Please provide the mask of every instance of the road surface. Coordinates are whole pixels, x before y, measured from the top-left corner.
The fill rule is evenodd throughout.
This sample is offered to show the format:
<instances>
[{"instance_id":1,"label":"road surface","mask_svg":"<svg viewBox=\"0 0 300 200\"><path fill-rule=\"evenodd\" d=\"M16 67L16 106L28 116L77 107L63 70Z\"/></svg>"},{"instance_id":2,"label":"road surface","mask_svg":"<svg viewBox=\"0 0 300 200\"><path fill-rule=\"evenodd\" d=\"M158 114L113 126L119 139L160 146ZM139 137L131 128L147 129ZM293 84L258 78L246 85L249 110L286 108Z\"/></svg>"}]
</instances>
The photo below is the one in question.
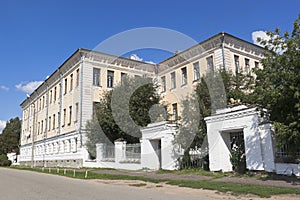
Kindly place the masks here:
<instances>
[{"instance_id":1,"label":"road surface","mask_svg":"<svg viewBox=\"0 0 300 200\"><path fill-rule=\"evenodd\" d=\"M251 196L237 197L226 194L218 194L214 191L184 188L162 184L149 183L145 184L140 187L133 186L131 184L142 183L138 181L99 180L86 180L74 179L55 175L26 171L4 168L0 168L0 200L115 200L169 200L205 200L228 199L259 199Z\"/></svg>"}]
</instances>

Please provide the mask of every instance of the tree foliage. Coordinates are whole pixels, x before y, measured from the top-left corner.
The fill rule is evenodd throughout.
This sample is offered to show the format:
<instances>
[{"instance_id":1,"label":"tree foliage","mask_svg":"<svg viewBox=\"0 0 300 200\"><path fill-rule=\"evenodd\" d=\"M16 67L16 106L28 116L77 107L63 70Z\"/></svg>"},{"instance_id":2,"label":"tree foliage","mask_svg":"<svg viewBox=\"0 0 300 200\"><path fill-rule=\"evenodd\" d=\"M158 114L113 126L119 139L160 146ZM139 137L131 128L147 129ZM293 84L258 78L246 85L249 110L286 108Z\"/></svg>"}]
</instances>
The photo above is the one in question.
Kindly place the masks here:
<instances>
[{"instance_id":1,"label":"tree foliage","mask_svg":"<svg viewBox=\"0 0 300 200\"><path fill-rule=\"evenodd\" d=\"M9 153L14 152L18 154L19 152L19 143L21 128L21 122L19 118L17 117L12 119L11 119L6 123L6 127L3 130L1 135L0 136L0 155Z\"/></svg>"},{"instance_id":2,"label":"tree foliage","mask_svg":"<svg viewBox=\"0 0 300 200\"><path fill-rule=\"evenodd\" d=\"M95 156L95 144L100 143L107 143L113 144L116 139L122 138L129 143L138 143L141 136L140 128L146 126L157 118L159 113L161 113L161 109L153 106L159 104L160 99L156 91L156 86L151 79L139 77L132 78L128 77L125 77L120 84L110 91L106 91L95 108L93 119L87 123L87 147L90 153Z\"/></svg>"},{"instance_id":3,"label":"tree foliage","mask_svg":"<svg viewBox=\"0 0 300 200\"><path fill-rule=\"evenodd\" d=\"M255 69L256 79L256 84L254 92L254 97L255 101L271 111L271 119L274 123L276 130L277 139L279 145L287 144L291 154L295 153L300 144L300 63L300 15L293 25L293 29L291 33L286 32L282 34L278 28L274 32L268 31L267 35L271 38L267 40L259 39L260 43L264 45L266 49L265 57L262 61L263 69Z\"/></svg>"},{"instance_id":4,"label":"tree foliage","mask_svg":"<svg viewBox=\"0 0 300 200\"><path fill-rule=\"evenodd\" d=\"M249 94L253 86L253 77L249 74L241 72L234 74L230 71L225 71L223 69L213 73L209 73L202 77L197 85L193 94L186 99L182 101L182 119L179 131L179 134L176 139L176 143L179 143L185 150L189 150L192 147L201 147L205 139L207 131L204 118L214 113L218 109L225 108L231 98L241 100L238 102L248 103L252 101Z\"/></svg>"}]
</instances>

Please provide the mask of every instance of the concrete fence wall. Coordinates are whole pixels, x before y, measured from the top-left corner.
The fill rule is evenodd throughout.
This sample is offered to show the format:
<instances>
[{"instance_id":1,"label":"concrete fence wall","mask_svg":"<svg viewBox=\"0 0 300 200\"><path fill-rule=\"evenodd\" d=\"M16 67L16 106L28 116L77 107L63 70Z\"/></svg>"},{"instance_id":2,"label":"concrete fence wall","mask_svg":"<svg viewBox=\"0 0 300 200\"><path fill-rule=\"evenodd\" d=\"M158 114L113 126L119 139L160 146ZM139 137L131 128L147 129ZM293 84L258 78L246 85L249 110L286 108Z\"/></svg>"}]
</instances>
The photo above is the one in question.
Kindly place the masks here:
<instances>
[{"instance_id":1,"label":"concrete fence wall","mask_svg":"<svg viewBox=\"0 0 300 200\"><path fill-rule=\"evenodd\" d=\"M141 154L139 152L139 157L125 156L127 155L126 150L127 142L125 141L116 141L113 145L109 145L102 143L96 144L96 160L92 161L85 161L84 163L84 167L89 167L108 168L123 169L136 170L141 169L141 161L140 156ZM140 146L136 144L137 148L140 148ZM130 143L129 145L132 146Z\"/></svg>"}]
</instances>

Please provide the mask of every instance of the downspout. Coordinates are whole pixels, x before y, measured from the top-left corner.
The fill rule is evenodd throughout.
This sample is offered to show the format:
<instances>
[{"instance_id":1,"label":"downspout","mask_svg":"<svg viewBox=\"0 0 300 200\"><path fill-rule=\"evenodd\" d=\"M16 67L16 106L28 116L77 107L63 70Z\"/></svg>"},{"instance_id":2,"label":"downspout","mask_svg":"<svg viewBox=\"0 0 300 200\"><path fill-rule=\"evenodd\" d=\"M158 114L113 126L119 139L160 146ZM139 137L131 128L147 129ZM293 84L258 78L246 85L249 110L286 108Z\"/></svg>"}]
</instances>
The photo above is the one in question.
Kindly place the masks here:
<instances>
[{"instance_id":1,"label":"downspout","mask_svg":"<svg viewBox=\"0 0 300 200\"><path fill-rule=\"evenodd\" d=\"M61 131L61 123L62 107L62 84L63 86L62 79L63 75L62 74L59 69L59 79L60 77L59 83L60 81L59 88L59 108L58 123L58 128L57 135L60 135Z\"/></svg>"},{"instance_id":2,"label":"downspout","mask_svg":"<svg viewBox=\"0 0 300 200\"><path fill-rule=\"evenodd\" d=\"M43 165L45 168L45 163L46 147L46 142L48 127L48 111L49 107L48 102L49 104L48 91L49 90L48 87L49 87L47 83L46 84L46 99L47 97L46 102L46 113L45 128L45 134L43 136L43 140L44 146L43 151L44 149L43 156Z\"/></svg>"},{"instance_id":3,"label":"downspout","mask_svg":"<svg viewBox=\"0 0 300 200\"><path fill-rule=\"evenodd\" d=\"M79 126L78 130L80 138L80 147L81 149L83 145L82 132L82 113L83 107L82 109L83 101L83 55L81 55L80 68L79 66L80 74L80 79L79 83L80 91L80 97L79 101L80 107L80 113Z\"/></svg>"},{"instance_id":4,"label":"downspout","mask_svg":"<svg viewBox=\"0 0 300 200\"><path fill-rule=\"evenodd\" d=\"M222 42L221 46L222 52L223 65L223 69L226 70L225 54L224 52L225 38L225 34L226 33L222 32Z\"/></svg>"}]
</instances>

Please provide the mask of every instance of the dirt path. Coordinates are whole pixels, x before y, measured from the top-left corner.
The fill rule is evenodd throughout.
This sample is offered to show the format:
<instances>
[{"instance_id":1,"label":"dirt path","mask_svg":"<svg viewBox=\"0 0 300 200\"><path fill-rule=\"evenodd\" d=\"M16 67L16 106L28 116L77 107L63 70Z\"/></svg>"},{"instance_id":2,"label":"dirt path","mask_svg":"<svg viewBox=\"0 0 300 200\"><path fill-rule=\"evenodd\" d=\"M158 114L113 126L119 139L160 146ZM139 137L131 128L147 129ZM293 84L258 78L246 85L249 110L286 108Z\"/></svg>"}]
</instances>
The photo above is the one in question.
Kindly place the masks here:
<instances>
[{"instance_id":1,"label":"dirt path","mask_svg":"<svg viewBox=\"0 0 300 200\"><path fill-rule=\"evenodd\" d=\"M245 195L234 195L230 193L223 193L213 190L194 189L175 186L170 185L163 183L152 183L140 181L128 180L90 180L100 184L116 185L124 187L132 187L137 188L141 190L155 190L160 192L163 193L175 195L178 194L191 197L197 197L200 199L208 199L221 200L225 199L230 200L238 200L236 199L243 200L266 200L266 198L257 197L257 196L249 194ZM285 199L294 200L299 200L299 196L290 194L286 195L279 195L273 196L269 199L276 200L287 200Z\"/></svg>"},{"instance_id":2,"label":"dirt path","mask_svg":"<svg viewBox=\"0 0 300 200\"><path fill-rule=\"evenodd\" d=\"M192 174L185 174L181 175L173 173L166 173L160 174L156 172L150 171L151 172L141 171L135 171L113 170L94 170L93 172L101 174L116 174L121 175L140 176L148 178L164 179L175 180L207 180L223 182L227 182L245 184L251 184L264 186L281 187L299 188L300 190L300 180L299 178L283 176L279 179L278 177L276 178L258 178L252 177L254 178L247 177L249 178L241 177L228 177L216 178L209 176L204 176Z\"/></svg>"}]
</instances>

